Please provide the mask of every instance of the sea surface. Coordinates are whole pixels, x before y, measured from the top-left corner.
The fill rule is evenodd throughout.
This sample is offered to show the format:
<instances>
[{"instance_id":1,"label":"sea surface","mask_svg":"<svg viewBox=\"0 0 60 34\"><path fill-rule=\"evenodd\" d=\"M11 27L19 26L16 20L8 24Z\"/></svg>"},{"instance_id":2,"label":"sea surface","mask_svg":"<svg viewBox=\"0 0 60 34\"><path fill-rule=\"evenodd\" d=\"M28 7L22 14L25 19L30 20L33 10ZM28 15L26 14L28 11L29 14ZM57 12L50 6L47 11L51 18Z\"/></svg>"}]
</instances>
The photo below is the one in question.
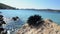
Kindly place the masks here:
<instances>
[{"instance_id":1,"label":"sea surface","mask_svg":"<svg viewBox=\"0 0 60 34\"><path fill-rule=\"evenodd\" d=\"M60 13L56 12L51 12L53 11L49 12L51 11L41 11L29 10L0 10L1 13L2 11L2 15L7 18L11 18L17 16L20 18L20 21L15 22L13 21L10 22L9 20L10 23L7 23L5 28L9 30L18 29L24 24L25 24L30 16L38 14L37 15L43 16L41 17L44 19L46 19L47 18L52 20L56 23L60 25Z\"/></svg>"}]
</instances>

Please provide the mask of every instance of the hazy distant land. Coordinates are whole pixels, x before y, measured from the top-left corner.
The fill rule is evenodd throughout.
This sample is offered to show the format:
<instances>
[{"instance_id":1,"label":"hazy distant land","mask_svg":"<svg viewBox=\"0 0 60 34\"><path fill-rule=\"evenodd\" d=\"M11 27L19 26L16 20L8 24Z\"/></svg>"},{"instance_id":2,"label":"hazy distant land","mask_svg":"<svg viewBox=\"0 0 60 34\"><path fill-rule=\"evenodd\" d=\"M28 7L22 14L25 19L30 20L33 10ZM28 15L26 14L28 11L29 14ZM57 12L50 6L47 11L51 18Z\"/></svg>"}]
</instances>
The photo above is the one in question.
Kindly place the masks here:
<instances>
[{"instance_id":1,"label":"hazy distant land","mask_svg":"<svg viewBox=\"0 0 60 34\"><path fill-rule=\"evenodd\" d=\"M56 12L60 12L60 10L48 9L28 9L30 8L26 9L21 9L14 7L9 6L2 3L0 3L0 9L11 9L18 10L16 9L21 10L29 10L40 11L46 11L53 12L51 11Z\"/></svg>"},{"instance_id":2,"label":"hazy distant land","mask_svg":"<svg viewBox=\"0 0 60 34\"><path fill-rule=\"evenodd\" d=\"M55 12L60 12L60 10L48 9L20 9L23 10L29 10L40 11L44 11Z\"/></svg>"}]
</instances>

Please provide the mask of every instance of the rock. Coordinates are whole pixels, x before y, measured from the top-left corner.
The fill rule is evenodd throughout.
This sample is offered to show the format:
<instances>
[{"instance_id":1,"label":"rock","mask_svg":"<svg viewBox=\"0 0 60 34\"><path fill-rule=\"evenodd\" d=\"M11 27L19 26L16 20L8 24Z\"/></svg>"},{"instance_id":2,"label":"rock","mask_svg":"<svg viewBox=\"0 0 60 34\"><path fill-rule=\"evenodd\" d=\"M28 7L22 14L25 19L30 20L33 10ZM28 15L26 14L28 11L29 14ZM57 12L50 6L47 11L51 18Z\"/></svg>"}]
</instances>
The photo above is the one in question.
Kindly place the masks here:
<instances>
[{"instance_id":1,"label":"rock","mask_svg":"<svg viewBox=\"0 0 60 34\"><path fill-rule=\"evenodd\" d=\"M44 23L41 27L40 25L37 27L36 28L32 27L32 28L27 24L23 25L16 33L17 34L60 34L60 26L52 21L53 20L47 19L43 21L45 22ZM38 29L37 30L37 28L38 28Z\"/></svg>"},{"instance_id":2,"label":"rock","mask_svg":"<svg viewBox=\"0 0 60 34\"><path fill-rule=\"evenodd\" d=\"M20 18L17 16L16 17L12 17L13 20L16 21Z\"/></svg>"},{"instance_id":3,"label":"rock","mask_svg":"<svg viewBox=\"0 0 60 34\"><path fill-rule=\"evenodd\" d=\"M0 15L0 18L3 18L3 15Z\"/></svg>"},{"instance_id":4,"label":"rock","mask_svg":"<svg viewBox=\"0 0 60 34\"><path fill-rule=\"evenodd\" d=\"M44 19L47 21L54 22L50 19Z\"/></svg>"}]
</instances>

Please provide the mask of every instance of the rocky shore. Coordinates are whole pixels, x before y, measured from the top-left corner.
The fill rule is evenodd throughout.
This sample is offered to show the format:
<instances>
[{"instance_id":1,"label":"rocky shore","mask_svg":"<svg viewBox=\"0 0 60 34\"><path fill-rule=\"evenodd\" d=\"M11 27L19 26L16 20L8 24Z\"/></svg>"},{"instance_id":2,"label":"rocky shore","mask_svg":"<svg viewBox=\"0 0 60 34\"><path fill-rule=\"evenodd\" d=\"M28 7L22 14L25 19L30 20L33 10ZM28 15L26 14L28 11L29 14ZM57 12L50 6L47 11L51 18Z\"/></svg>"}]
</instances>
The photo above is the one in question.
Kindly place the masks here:
<instances>
[{"instance_id":1,"label":"rocky shore","mask_svg":"<svg viewBox=\"0 0 60 34\"><path fill-rule=\"evenodd\" d=\"M52 21L53 20L47 19L46 20L45 18L44 23L43 25L39 25L38 27L30 27L27 23L22 26L19 30L17 30L16 34L60 34L60 26Z\"/></svg>"}]
</instances>

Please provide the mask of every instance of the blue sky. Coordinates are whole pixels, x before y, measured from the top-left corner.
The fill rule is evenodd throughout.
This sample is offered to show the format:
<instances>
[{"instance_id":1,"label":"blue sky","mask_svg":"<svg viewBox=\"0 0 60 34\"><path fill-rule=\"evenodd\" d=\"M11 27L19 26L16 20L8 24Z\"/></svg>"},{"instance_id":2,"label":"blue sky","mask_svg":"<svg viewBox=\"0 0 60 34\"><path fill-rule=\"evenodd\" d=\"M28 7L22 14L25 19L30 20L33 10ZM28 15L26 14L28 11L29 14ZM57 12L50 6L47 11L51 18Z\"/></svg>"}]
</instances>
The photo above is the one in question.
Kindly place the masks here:
<instances>
[{"instance_id":1,"label":"blue sky","mask_svg":"<svg viewBox=\"0 0 60 34\"><path fill-rule=\"evenodd\" d=\"M29 8L42 9L50 9L48 8L53 9L60 9L60 0L0 0L0 3L3 3L14 7L21 8Z\"/></svg>"}]
</instances>

